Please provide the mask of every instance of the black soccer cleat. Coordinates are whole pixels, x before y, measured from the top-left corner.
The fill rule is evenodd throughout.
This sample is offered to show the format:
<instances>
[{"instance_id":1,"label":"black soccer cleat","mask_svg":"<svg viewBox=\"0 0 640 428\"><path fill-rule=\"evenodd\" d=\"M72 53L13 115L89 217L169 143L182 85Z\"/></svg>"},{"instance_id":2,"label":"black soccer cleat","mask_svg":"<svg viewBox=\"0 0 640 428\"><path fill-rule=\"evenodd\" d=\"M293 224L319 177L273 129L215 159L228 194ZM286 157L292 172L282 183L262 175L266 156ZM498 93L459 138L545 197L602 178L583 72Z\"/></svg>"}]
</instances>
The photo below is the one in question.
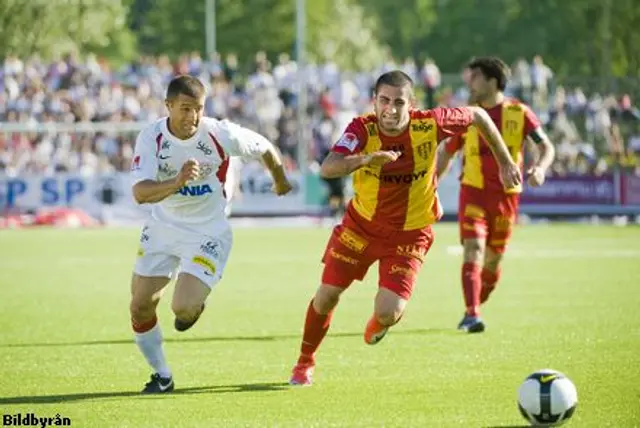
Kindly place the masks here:
<instances>
[{"instance_id":1,"label":"black soccer cleat","mask_svg":"<svg viewBox=\"0 0 640 428\"><path fill-rule=\"evenodd\" d=\"M168 393L174 391L174 383L172 377L165 378L161 377L158 373L154 373L151 377L149 382L145 384L145 388L141 392L144 394L153 394Z\"/></svg>"},{"instance_id":2,"label":"black soccer cleat","mask_svg":"<svg viewBox=\"0 0 640 428\"><path fill-rule=\"evenodd\" d=\"M197 321L203 312L205 308L205 304L203 302L200 313L192 320L188 321L184 321L177 318L175 318L174 325L175 329L180 332L186 331L187 330L191 328Z\"/></svg>"},{"instance_id":3,"label":"black soccer cleat","mask_svg":"<svg viewBox=\"0 0 640 428\"><path fill-rule=\"evenodd\" d=\"M476 316L472 316L465 314L463 318L458 325L458 329L464 331L468 333L479 333L484 332L486 327L484 323L480 318Z\"/></svg>"}]
</instances>

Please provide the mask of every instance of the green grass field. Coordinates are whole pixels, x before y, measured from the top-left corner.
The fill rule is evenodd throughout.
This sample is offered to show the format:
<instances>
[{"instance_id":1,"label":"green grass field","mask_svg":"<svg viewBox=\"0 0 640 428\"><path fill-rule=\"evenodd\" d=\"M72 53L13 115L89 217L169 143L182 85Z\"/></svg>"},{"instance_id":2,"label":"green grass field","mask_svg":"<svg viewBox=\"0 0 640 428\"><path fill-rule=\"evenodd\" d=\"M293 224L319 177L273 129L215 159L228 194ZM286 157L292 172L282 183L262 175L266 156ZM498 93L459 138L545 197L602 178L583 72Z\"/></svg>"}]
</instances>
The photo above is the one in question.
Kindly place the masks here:
<instances>
[{"instance_id":1,"label":"green grass field","mask_svg":"<svg viewBox=\"0 0 640 428\"><path fill-rule=\"evenodd\" d=\"M130 271L137 248L138 230L37 230L0 232L0 414L33 413L41 417L66 416L78 427L326 427L330 426L395 427L503 427L524 425L516 406L516 391L522 380L538 368L552 368L566 373L578 387L579 405L570 427L640 427L640 228L578 225L530 226L518 228L504 267L503 281L483 313L489 329L483 334L469 336L454 330L463 311L459 281L460 257L456 252L457 232L454 224L442 224L405 317L378 346L370 347L363 343L362 332L372 309L377 269L345 294L319 355L314 387L293 388L286 385L298 349L305 309L318 284L321 267L319 259L329 233L328 229L236 229L234 249L223 281L211 296L205 314L192 330L179 334L173 330L169 304L171 285L160 306L159 318L166 338L165 350L176 379L177 393L161 396L142 396L138 394L151 372L132 341L128 310Z\"/></svg>"}]
</instances>

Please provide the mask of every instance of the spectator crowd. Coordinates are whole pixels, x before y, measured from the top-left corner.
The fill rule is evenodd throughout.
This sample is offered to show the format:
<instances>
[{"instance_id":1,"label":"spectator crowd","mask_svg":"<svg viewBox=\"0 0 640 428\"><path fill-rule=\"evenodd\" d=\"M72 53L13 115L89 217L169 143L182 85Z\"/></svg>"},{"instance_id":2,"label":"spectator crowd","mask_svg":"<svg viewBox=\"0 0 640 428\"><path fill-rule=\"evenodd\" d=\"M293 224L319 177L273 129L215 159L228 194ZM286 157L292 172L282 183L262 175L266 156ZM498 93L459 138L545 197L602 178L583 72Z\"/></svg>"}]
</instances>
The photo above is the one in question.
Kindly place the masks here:
<instances>
[{"instance_id":1,"label":"spectator crowd","mask_svg":"<svg viewBox=\"0 0 640 428\"><path fill-rule=\"evenodd\" d=\"M209 89L205 107L205 115L233 120L262 133L276 143L285 156L288 168L295 169L299 159L317 163L354 115L371 111L372 86L377 75L390 69L401 68L417 83L420 107L464 105L468 95L464 82L465 76L442 75L435 61L428 59L420 66L412 58L398 63L389 61L378 69L359 73L342 71L334 64L308 65L305 75L307 102L304 127L308 127L308 141L299 142L297 107L299 89L297 64L285 52L272 62L260 51L248 65L231 53L223 58L216 54L204 59L199 53L184 54L175 62L165 56L140 58L137 62L118 68L91 54L81 57L72 53L47 63L36 56L28 58L6 56L0 66L0 174L47 173L70 171L89 174L129 169L136 133L119 131L117 125L127 122L147 123L165 115L164 97L166 85L173 75L187 73L199 76ZM585 87L564 87L557 84L552 71L538 55L529 63L522 58L512 65L512 75L507 93L530 104L543 121L557 149L557 159L552 174L603 174L617 167L640 173L640 113L628 94L600 94ZM30 124L62 123L73 124L79 122L104 122L113 124L109 131L91 132L37 132L27 130ZM25 131L7 131L2 129L5 123L24 124Z\"/></svg>"}]
</instances>

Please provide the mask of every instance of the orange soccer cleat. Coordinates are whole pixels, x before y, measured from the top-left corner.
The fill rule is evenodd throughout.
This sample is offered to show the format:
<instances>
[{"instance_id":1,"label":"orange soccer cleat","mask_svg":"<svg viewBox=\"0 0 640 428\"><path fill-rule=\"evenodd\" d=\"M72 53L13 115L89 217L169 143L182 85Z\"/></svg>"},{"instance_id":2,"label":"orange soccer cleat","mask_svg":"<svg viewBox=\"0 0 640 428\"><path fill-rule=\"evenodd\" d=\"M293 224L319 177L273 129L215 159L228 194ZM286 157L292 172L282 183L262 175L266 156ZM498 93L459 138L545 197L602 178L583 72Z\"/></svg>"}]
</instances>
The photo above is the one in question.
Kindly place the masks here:
<instances>
[{"instance_id":1,"label":"orange soccer cleat","mask_svg":"<svg viewBox=\"0 0 640 428\"><path fill-rule=\"evenodd\" d=\"M289 382L290 385L295 385L308 386L312 385L312 377L315 367L315 363L307 363L303 364L299 363L294 366L292 371L292 375Z\"/></svg>"},{"instance_id":2,"label":"orange soccer cleat","mask_svg":"<svg viewBox=\"0 0 640 428\"><path fill-rule=\"evenodd\" d=\"M374 345L381 341L388 331L390 327L380 324L374 314L367 324L364 334L364 339L366 343L370 345Z\"/></svg>"}]
</instances>

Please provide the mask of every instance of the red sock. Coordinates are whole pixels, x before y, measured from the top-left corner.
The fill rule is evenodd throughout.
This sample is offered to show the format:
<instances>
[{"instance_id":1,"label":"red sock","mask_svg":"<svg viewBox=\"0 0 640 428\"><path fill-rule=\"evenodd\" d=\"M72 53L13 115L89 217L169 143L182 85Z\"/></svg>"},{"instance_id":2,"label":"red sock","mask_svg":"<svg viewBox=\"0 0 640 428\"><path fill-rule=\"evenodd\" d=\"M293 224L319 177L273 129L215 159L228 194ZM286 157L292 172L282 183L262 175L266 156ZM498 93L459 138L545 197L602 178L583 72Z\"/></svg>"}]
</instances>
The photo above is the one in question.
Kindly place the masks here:
<instances>
[{"instance_id":1,"label":"red sock","mask_svg":"<svg viewBox=\"0 0 640 428\"><path fill-rule=\"evenodd\" d=\"M482 288L480 298L481 303L485 303L488 299L490 295L494 290L500 277L501 271L499 268L496 272L491 271L485 268L486 269L482 269L481 277L482 283Z\"/></svg>"},{"instance_id":2,"label":"red sock","mask_svg":"<svg viewBox=\"0 0 640 428\"><path fill-rule=\"evenodd\" d=\"M299 364L313 364L316 351L327 332L329 328L333 312L332 311L325 315L318 314L313 306L313 299L309 305L307 310L301 350L301 354L298 361Z\"/></svg>"},{"instance_id":3,"label":"red sock","mask_svg":"<svg viewBox=\"0 0 640 428\"><path fill-rule=\"evenodd\" d=\"M481 282L481 270L480 266L474 263L464 263L462 267L462 279L463 291L467 315L476 316L479 316L480 296L482 283Z\"/></svg>"},{"instance_id":4,"label":"red sock","mask_svg":"<svg viewBox=\"0 0 640 428\"><path fill-rule=\"evenodd\" d=\"M150 330L155 326L157 322L157 317L155 313L153 317L151 320L141 323L137 323L132 319L131 321L132 325L132 329L137 333L144 333Z\"/></svg>"}]
</instances>

